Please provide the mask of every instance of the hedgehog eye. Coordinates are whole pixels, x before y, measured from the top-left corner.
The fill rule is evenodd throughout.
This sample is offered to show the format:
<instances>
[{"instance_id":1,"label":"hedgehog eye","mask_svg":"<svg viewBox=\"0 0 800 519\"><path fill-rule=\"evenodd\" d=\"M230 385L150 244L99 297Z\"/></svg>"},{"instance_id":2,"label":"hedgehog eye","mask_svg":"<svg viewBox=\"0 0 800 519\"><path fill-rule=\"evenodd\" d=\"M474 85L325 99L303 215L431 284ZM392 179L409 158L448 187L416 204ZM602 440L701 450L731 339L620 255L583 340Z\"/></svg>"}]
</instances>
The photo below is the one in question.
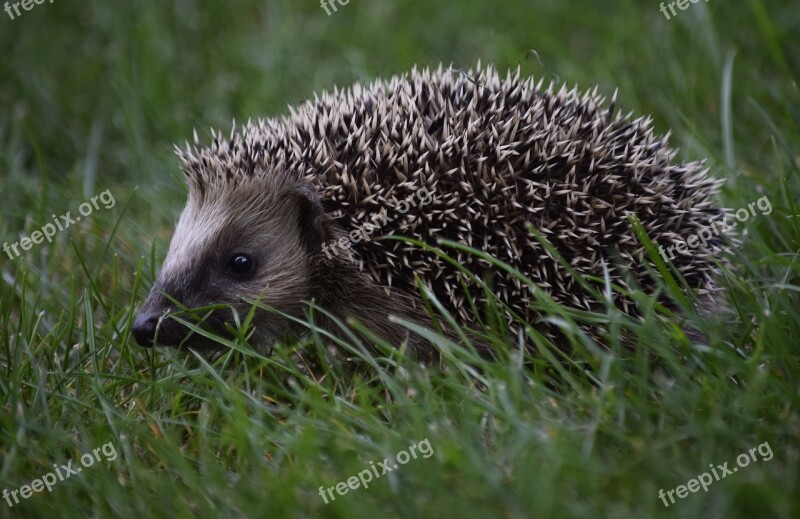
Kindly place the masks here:
<instances>
[{"instance_id":1,"label":"hedgehog eye","mask_svg":"<svg viewBox=\"0 0 800 519\"><path fill-rule=\"evenodd\" d=\"M227 273L234 277L241 278L253 272L255 266L255 262L251 256L243 253L237 253L232 255L228 262L226 270Z\"/></svg>"}]
</instances>

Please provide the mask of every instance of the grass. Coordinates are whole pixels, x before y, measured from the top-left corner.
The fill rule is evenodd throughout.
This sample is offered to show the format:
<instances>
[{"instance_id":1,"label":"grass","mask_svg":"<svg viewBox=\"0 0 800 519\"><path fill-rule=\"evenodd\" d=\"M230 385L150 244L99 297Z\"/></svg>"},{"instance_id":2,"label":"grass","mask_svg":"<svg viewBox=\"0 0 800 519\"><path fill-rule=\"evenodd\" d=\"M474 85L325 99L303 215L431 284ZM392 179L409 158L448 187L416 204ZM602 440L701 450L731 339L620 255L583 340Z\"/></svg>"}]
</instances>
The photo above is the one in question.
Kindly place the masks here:
<instances>
[{"instance_id":1,"label":"grass","mask_svg":"<svg viewBox=\"0 0 800 519\"><path fill-rule=\"evenodd\" d=\"M118 2L58 2L41 4L13 21L0 14L0 241L15 241L108 188L117 201L15 259L0 258L0 487L12 490L111 441L118 454L12 507L0 501L2 517L261 517L444 516L483 517L797 517L800 513L800 354L800 209L800 93L798 89L800 11L789 1L698 2L667 22L654 2L511 2L352 1L328 17L316 3L189 0ZM659 132L671 130L682 160L708 158L711 174L725 180L721 202L735 210L768 195L773 213L748 220L725 283L733 317L701 320L709 344L692 344L679 329L680 317L666 315L647 294L635 295L648 319L637 325L612 312L588 317L538 302L574 342L569 358L537 339L537 351L521 356L514 340L497 336L499 360L488 363L432 334L446 360L427 369L388 347L378 356L347 345L372 370L353 374L314 341L282 346L269 358L256 355L239 339L213 362L167 350L141 350L130 338L131 315L151 285L185 194L171 143L248 117L274 115L322 89L443 62L466 68L480 60L585 87L596 85L624 111L652 114ZM434 451L326 505L318 494L319 486L330 487L426 438ZM665 509L657 494L675 487L766 442L775 456L754 463ZM588 318L607 323L610 348L605 351L581 334L578 324ZM319 359L324 370L314 379L295 365L296 356ZM623 331L636 338L634 351L618 346ZM668 275L663 289L677 297Z\"/></svg>"}]
</instances>

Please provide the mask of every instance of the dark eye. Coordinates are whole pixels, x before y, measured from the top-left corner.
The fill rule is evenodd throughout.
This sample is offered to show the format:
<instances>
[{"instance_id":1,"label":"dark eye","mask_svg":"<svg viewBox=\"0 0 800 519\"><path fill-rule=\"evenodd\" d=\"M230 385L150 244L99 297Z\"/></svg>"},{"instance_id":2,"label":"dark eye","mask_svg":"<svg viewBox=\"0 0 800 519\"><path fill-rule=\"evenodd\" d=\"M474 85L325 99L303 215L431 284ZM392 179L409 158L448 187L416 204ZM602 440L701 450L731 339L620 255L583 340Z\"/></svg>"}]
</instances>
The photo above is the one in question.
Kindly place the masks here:
<instances>
[{"instance_id":1,"label":"dark eye","mask_svg":"<svg viewBox=\"0 0 800 519\"><path fill-rule=\"evenodd\" d=\"M231 256L227 266L226 272L235 277L240 278L245 277L250 274L255 270L255 263L252 257L246 254L238 253Z\"/></svg>"}]
</instances>

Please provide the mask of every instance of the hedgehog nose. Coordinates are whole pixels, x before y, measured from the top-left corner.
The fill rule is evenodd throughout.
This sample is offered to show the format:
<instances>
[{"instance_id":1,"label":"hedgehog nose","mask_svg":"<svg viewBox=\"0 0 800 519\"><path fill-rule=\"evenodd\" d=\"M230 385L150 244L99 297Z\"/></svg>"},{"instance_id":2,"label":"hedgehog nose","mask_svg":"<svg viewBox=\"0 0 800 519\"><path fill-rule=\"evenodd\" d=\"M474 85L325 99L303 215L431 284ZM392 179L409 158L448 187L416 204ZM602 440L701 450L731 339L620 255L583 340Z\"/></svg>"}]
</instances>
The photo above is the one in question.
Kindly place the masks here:
<instances>
[{"instance_id":1,"label":"hedgehog nose","mask_svg":"<svg viewBox=\"0 0 800 519\"><path fill-rule=\"evenodd\" d=\"M133 335L137 343L141 346L152 346L160 314L156 313L139 313L135 319L132 328Z\"/></svg>"}]
</instances>

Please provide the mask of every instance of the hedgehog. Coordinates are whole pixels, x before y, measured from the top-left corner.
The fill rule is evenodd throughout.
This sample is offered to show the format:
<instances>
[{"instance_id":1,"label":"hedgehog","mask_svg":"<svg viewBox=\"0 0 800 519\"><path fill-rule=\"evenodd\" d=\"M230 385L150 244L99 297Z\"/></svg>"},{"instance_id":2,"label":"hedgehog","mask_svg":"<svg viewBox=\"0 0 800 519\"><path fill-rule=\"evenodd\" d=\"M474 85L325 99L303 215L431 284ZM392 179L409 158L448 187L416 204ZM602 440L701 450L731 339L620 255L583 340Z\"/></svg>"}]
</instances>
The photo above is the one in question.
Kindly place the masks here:
<instances>
[{"instance_id":1,"label":"hedgehog","mask_svg":"<svg viewBox=\"0 0 800 519\"><path fill-rule=\"evenodd\" d=\"M211 145L201 145L195 130L194 143L175 148L188 184L188 199L153 287L135 318L132 331L138 344L220 349L212 340L194 333L172 316L180 308L226 305L206 316L203 323L216 333L229 335L235 312L244 317L258 300L249 341L260 349L302 334L311 301L317 308L315 325L335 336L344 337L339 323L355 318L379 336L427 361L436 358L433 345L397 323L402 319L431 326L431 317L418 283L467 329L475 331L488 304L486 284L509 314L516 314L535 328L541 317L532 308L533 292L515 276L470 251L447 250L450 261L436 250L442 238L482 251L520 271L558 303L581 310L596 310L605 304L573 274L602 279L605 274L622 289L656 291L651 262L635 233L629 216L635 215L654 243L667 247L708 227L726 212L713 203L719 187L702 162L675 163L677 151L669 146L669 135L654 135L651 118L615 113L616 92L610 102L595 89L585 92L522 76L519 68L502 76L493 66L478 66L466 72L450 67L414 69L405 74L314 96L282 116L234 125L228 138L211 129ZM716 235L670 261L699 297L716 294L720 258L727 245ZM620 292L613 303L629 315L637 315L636 303ZM570 268L557 259L542 238L548 241Z\"/></svg>"}]
</instances>

